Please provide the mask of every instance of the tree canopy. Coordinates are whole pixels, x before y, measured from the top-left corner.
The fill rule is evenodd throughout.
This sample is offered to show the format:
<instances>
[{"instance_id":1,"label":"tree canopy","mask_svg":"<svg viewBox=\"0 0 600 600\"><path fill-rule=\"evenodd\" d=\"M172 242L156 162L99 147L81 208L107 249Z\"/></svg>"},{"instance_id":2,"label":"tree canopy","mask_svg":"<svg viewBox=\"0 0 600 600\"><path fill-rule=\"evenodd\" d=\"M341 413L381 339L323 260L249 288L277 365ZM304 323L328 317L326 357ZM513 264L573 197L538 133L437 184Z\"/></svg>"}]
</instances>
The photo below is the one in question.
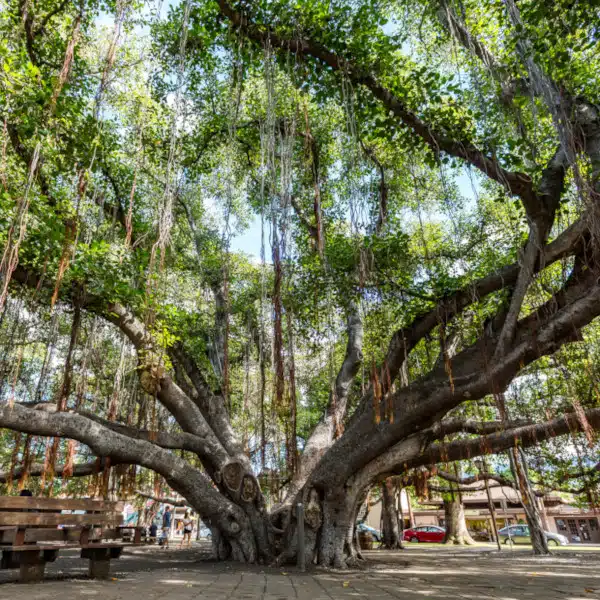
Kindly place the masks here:
<instances>
[{"instance_id":1,"label":"tree canopy","mask_svg":"<svg viewBox=\"0 0 600 600\"><path fill-rule=\"evenodd\" d=\"M211 526L218 555L249 561L293 558L296 550L293 502L305 502L309 559L342 567L353 555L353 526L368 487L390 475L511 450L513 464L525 449L534 481L561 482L571 473L585 483L589 503L598 484L592 456L597 452L600 287L597 236L600 165L598 7L582 2L436 0L272 1L0 0L0 314L0 427L4 427L3 480L10 490L37 475L44 493L58 493L70 484L74 493L163 493L163 481L185 498ZM569 434L569 445L553 439Z\"/></svg>"}]
</instances>

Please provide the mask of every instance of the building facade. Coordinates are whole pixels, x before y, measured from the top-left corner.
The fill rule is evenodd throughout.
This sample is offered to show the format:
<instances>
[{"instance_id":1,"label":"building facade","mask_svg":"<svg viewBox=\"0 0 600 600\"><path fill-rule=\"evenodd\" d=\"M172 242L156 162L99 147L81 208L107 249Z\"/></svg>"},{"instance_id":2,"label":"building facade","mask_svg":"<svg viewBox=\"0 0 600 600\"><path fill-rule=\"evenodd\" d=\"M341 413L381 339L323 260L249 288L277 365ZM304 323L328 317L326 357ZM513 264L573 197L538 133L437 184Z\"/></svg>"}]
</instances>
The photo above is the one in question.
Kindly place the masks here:
<instances>
[{"instance_id":1,"label":"building facade","mask_svg":"<svg viewBox=\"0 0 600 600\"><path fill-rule=\"evenodd\" d=\"M599 525L600 509L585 510L570 503L560 496L550 494L538 499L544 530L565 535L571 543L600 543L600 530ZM475 534L478 539L489 537L493 542L493 533L492 519L486 490L477 490L462 494L462 501L464 506L467 528ZM495 508L498 530L507 525L526 522L526 516L520 500L520 494L512 488L498 485L490 485L490 494ZM430 525L444 526L443 499L434 497L425 502L412 505L412 525L407 495L404 489L398 509L403 518L405 529L411 526ZM381 528L381 502L372 506L366 520L367 524L377 529ZM473 487L479 488L480 484L474 484Z\"/></svg>"}]
</instances>

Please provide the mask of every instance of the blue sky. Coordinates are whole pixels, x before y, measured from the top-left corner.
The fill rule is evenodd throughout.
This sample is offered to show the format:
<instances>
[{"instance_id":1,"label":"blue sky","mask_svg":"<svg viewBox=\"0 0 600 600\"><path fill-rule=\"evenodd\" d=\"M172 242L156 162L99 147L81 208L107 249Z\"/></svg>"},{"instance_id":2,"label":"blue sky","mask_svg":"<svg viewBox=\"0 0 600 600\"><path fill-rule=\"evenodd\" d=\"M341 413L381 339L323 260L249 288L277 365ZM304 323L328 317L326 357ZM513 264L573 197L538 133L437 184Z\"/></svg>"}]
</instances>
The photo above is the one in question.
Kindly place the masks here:
<instances>
[{"instance_id":1,"label":"blue sky","mask_svg":"<svg viewBox=\"0 0 600 600\"><path fill-rule=\"evenodd\" d=\"M233 251L243 252L254 257L256 259L260 259L261 241L261 223L260 216L255 215L247 229L241 234L235 237L230 240L230 249ZM474 174L471 178L466 170L455 179L461 196L466 200L466 208L474 208L476 201L476 197L479 193L479 174ZM266 259L268 262L271 253L269 241L269 222L265 223L265 249Z\"/></svg>"}]
</instances>

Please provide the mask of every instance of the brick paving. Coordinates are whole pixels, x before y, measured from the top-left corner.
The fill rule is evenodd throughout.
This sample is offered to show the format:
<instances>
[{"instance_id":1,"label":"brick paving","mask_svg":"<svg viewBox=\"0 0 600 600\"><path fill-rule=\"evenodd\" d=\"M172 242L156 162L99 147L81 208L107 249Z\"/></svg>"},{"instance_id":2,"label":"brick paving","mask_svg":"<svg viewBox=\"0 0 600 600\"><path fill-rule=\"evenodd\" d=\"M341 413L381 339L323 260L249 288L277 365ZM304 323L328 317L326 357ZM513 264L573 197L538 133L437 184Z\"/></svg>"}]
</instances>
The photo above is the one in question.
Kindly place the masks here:
<instances>
[{"instance_id":1,"label":"brick paving","mask_svg":"<svg viewBox=\"0 0 600 600\"><path fill-rule=\"evenodd\" d=\"M422 548L412 546L404 552L367 552L368 561L362 568L343 572L319 570L300 573L290 566L280 569L243 566L206 561L206 549L178 552L174 550L164 552L157 548L131 551L113 563L113 577L106 581L90 580L85 577L87 562L67 553L49 566L46 580L38 584L13 584L17 571L0 571L0 600L72 600L86 598L103 600L285 600L289 598L304 600L387 600L423 598L431 599L560 600L600 599L600 552L561 552L549 558L539 559L524 551L493 553L487 548L450 549L446 548Z\"/></svg>"}]
</instances>

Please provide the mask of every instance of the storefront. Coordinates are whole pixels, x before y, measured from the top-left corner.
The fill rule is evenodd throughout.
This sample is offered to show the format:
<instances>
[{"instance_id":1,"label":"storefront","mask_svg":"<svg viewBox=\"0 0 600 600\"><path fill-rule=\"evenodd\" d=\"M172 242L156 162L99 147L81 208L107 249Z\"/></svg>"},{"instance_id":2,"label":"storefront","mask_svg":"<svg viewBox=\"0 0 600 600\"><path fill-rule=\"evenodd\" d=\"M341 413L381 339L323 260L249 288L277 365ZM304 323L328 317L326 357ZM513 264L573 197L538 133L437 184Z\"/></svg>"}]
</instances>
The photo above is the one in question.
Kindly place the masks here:
<instances>
[{"instance_id":1,"label":"storefront","mask_svg":"<svg viewBox=\"0 0 600 600\"><path fill-rule=\"evenodd\" d=\"M544 529L550 532L565 535L571 543L600 543L600 529L599 524L600 510L585 510L568 503L563 497L553 494L538 499L540 512ZM493 528L488 498L485 491L477 490L461 494L467 527L479 540L490 539ZM496 485L489 487L496 514L497 529L509 525L526 522L526 516L520 501L520 493L509 487ZM443 502L441 498L433 498L412 508L414 526L431 525L444 526L444 517ZM377 529L381 527L381 507L380 503L372 507L367 519L367 524ZM410 526L407 503L404 497L402 505L406 529Z\"/></svg>"},{"instance_id":2,"label":"storefront","mask_svg":"<svg viewBox=\"0 0 600 600\"><path fill-rule=\"evenodd\" d=\"M577 515L554 517L553 519L556 532L566 536L572 543L600 543L600 533L598 517L590 515L586 513L581 513Z\"/></svg>"}]
</instances>

